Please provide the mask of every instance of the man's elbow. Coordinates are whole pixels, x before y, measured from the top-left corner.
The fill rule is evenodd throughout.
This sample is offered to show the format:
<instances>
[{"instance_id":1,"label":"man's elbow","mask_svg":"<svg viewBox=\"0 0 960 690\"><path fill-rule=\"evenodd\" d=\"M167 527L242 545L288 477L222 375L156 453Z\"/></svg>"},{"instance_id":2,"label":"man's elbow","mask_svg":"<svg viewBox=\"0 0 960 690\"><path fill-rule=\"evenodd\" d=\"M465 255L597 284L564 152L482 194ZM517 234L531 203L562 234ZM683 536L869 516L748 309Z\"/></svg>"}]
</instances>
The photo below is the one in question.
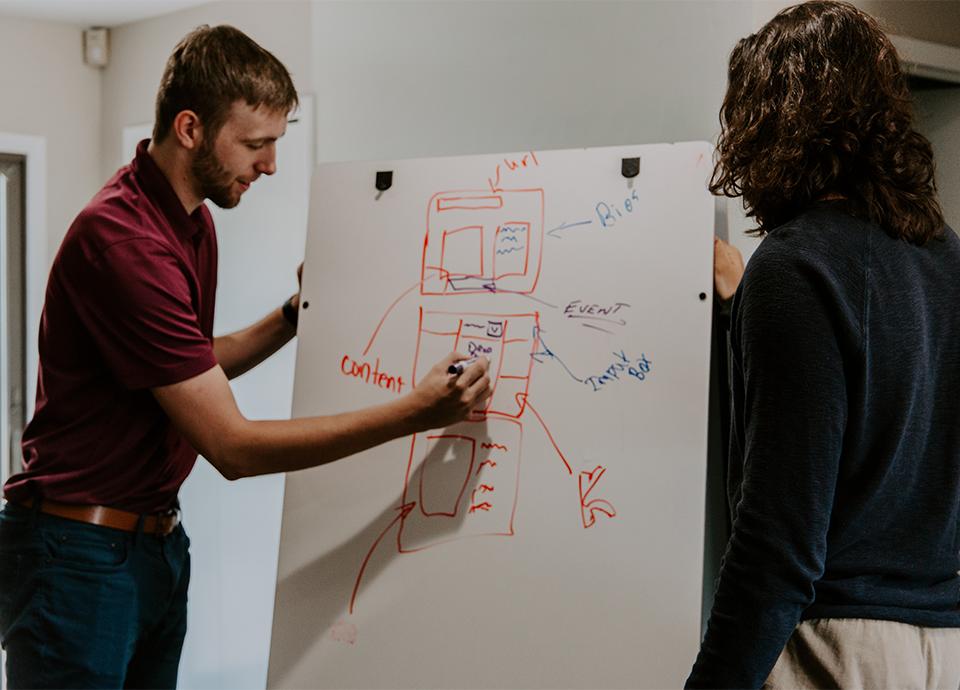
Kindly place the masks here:
<instances>
[{"instance_id":1,"label":"man's elbow","mask_svg":"<svg viewBox=\"0 0 960 690\"><path fill-rule=\"evenodd\" d=\"M233 481L250 476L243 470L242 466L236 464L222 463L219 465L215 465L222 476L229 481Z\"/></svg>"},{"instance_id":2,"label":"man's elbow","mask_svg":"<svg viewBox=\"0 0 960 690\"><path fill-rule=\"evenodd\" d=\"M244 472L241 464L235 459L228 455L220 453L203 454L207 460L218 472L221 476L229 481L234 481L247 476Z\"/></svg>"},{"instance_id":3,"label":"man's elbow","mask_svg":"<svg viewBox=\"0 0 960 690\"><path fill-rule=\"evenodd\" d=\"M233 481L255 475L253 468L252 454L244 444L240 443L223 444L206 455L207 459L222 476L229 481Z\"/></svg>"}]
</instances>

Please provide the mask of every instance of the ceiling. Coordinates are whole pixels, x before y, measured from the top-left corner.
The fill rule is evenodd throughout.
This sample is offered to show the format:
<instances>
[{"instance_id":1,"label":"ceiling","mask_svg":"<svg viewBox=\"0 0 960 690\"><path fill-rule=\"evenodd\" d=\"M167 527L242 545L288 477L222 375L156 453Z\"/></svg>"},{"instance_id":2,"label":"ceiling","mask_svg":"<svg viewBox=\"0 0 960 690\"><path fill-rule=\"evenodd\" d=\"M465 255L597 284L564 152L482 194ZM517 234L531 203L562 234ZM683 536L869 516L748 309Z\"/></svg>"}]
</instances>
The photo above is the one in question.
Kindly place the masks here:
<instances>
[{"instance_id":1,"label":"ceiling","mask_svg":"<svg viewBox=\"0 0 960 690\"><path fill-rule=\"evenodd\" d=\"M95 27L112 27L177 11L189 7L205 4L211 0L0 0L0 22L3 16L13 16L71 24L82 28Z\"/></svg>"}]
</instances>

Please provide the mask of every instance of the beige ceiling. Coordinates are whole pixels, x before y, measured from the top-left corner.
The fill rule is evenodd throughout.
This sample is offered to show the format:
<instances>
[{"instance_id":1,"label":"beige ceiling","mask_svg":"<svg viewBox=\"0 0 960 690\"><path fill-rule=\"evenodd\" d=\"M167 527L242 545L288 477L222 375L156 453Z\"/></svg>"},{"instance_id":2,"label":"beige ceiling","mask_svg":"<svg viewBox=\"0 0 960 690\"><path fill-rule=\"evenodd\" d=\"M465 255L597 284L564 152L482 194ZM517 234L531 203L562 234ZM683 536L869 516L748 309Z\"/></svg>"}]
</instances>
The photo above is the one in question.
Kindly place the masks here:
<instances>
[{"instance_id":1,"label":"beige ceiling","mask_svg":"<svg viewBox=\"0 0 960 690\"><path fill-rule=\"evenodd\" d=\"M180 10L184 8L198 5L207 4L211 0L0 0L0 22L4 16L12 16L64 23L84 27L112 27Z\"/></svg>"}]
</instances>

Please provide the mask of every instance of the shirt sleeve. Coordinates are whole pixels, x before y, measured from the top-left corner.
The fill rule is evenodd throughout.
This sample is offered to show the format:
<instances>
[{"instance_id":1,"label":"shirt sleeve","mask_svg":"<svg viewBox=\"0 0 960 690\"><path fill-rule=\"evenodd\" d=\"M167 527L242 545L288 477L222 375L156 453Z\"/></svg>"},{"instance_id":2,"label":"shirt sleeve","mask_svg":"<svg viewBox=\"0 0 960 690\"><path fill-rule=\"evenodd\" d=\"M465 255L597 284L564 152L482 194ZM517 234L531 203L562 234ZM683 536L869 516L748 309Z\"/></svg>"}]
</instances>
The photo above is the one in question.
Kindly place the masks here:
<instances>
[{"instance_id":1,"label":"shirt sleeve","mask_svg":"<svg viewBox=\"0 0 960 690\"><path fill-rule=\"evenodd\" d=\"M731 536L721 568L714 604L700 652L685 687L693 688L757 688L762 685L815 594L813 585L824 573L828 532L847 417L847 403L843 351L850 346L851 333L840 314L843 291L815 257L758 250L746 273L734 319L733 340L734 366L741 368L743 380L739 426L744 461L742 485Z\"/></svg>"},{"instance_id":2,"label":"shirt sleeve","mask_svg":"<svg viewBox=\"0 0 960 690\"><path fill-rule=\"evenodd\" d=\"M189 270L170 248L151 238L134 238L113 244L91 259L74 262L74 271L67 271L70 292L78 315L102 356L106 365L123 387L133 390L173 384L204 372L216 365L211 339L202 332L194 304L201 297L193 294L200 289L188 276Z\"/></svg>"}]
</instances>

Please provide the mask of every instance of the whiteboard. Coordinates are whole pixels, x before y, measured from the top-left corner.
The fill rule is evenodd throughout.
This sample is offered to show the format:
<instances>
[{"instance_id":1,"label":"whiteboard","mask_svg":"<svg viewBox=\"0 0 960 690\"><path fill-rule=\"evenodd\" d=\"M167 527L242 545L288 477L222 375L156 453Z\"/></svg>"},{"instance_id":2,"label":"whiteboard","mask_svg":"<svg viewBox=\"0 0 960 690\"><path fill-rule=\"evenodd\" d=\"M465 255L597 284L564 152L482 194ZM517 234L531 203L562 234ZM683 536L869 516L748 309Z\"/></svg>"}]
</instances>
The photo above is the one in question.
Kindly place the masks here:
<instances>
[{"instance_id":1,"label":"whiteboard","mask_svg":"<svg viewBox=\"0 0 960 690\"><path fill-rule=\"evenodd\" d=\"M312 187L293 402L295 417L328 414L385 402L405 394L433 363L451 350L488 356L495 390L487 408L463 423L398 440L330 465L287 475L268 684L271 688L592 688L681 686L699 645L705 483L714 203L706 188L712 153L706 142L397 161L325 164L316 169ZM629 180L621 173L623 159L639 158L639 175ZM392 186L381 193L374 187L377 171L392 171Z\"/></svg>"}]
</instances>

